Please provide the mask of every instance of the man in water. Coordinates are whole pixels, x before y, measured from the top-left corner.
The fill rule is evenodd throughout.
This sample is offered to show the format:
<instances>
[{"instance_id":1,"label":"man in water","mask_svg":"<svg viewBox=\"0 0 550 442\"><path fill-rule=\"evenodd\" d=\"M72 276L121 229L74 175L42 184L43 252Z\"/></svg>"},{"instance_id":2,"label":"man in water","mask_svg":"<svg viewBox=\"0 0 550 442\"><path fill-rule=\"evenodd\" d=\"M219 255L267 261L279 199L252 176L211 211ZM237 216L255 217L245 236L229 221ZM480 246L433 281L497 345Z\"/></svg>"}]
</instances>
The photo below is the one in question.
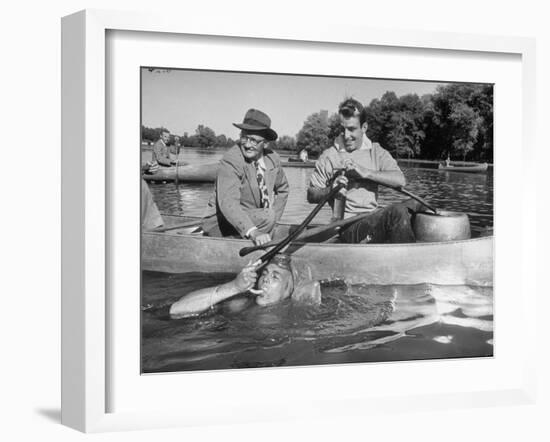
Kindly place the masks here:
<instances>
[{"instance_id":1,"label":"man in water","mask_svg":"<svg viewBox=\"0 0 550 442\"><path fill-rule=\"evenodd\" d=\"M337 137L333 146L325 150L317 161L311 176L307 196L308 202L317 203L337 185L341 183L345 186L335 200L331 202L336 217L349 217L367 212L372 214L344 228L340 238L347 243L406 243L415 241L406 204L396 204L378 209L378 182L393 187L405 186L405 177L390 153L367 137L367 112L361 103L351 97L341 103L338 110L342 133ZM342 213L336 213L339 205L342 209Z\"/></svg>"},{"instance_id":2,"label":"man in water","mask_svg":"<svg viewBox=\"0 0 550 442\"><path fill-rule=\"evenodd\" d=\"M206 236L225 237L229 236L247 238L251 240L257 245L269 242L276 223L282 216L288 197L289 185L278 155L268 147L268 142L276 140L278 135L271 127L271 121L268 115L256 109L248 109L242 123L232 123L241 130L238 144L229 150L220 161L214 191L208 203L202 226Z\"/></svg>"},{"instance_id":3,"label":"man in water","mask_svg":"<svg viewBox=\"0 0 550 442\"><path fill-rule=\"evenodd\" d=\"M195 316L212 308L216 305L232 298L233 305L229 305L231 309L241 309L252 303L249 295L256 295L254 302L258 305L264 307L280 303L289 298L295 301L320 304L320 284L316 281L299 281L300 275L303 279L303 272L298 272L292 268L290 256L283 254L278 254L264 267L258 280L257 272L261 265L261 261L251 262L241 270L234 280L216 286L194 291L184 296L170 306L169 313L171 318L177 319L190 316ZM238 294L247 296L236 298Z\"/></svg>"}]
</instances>

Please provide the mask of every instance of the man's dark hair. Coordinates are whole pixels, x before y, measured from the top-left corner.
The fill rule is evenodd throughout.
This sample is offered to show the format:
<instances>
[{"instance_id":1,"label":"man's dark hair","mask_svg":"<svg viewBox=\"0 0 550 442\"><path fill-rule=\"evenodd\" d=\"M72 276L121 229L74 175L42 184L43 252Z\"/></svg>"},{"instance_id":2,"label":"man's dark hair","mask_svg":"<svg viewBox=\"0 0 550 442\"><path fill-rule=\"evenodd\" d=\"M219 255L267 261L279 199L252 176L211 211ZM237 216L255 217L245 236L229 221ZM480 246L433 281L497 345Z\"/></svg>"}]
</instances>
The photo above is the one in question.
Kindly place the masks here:
<instances>
[{"instance_id":1,"label":"man's dark hair","mask_svg":"<svg viewBox=\"0 0 550 442\"><path fill-rule=\"evenodd\" d=\"M347 98L338 106L338 113L345 118L350 118L355 116L359 116L359 120L361 127L367 120L367 113L365 108L360 102L353 98Z\"/></svg>"}]
</instances>

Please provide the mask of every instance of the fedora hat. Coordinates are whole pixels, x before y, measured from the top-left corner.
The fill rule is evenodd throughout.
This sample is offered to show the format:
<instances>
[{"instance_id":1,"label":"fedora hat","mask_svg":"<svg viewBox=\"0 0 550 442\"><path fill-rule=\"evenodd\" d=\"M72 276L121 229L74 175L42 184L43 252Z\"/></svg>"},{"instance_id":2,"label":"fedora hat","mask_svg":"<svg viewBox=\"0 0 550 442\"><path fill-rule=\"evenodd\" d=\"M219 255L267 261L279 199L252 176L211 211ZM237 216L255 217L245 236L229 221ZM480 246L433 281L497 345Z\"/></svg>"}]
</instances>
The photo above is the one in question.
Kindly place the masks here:
<instances>
[{"instance_id":1,"label":"fedora hat","mask_svg":"<svg viewBox=\"0 0 550 442\"><path fill-rule=\"evenodd\" d=\"M234 126L240 129L244 130L257 132L261 134L265 138L269 141L273 141L277 139L278 135L271 127L271 121L268 115L256 109L249 109L245 115L242 123L233 123Z\"/></svg>"}]
</instances>

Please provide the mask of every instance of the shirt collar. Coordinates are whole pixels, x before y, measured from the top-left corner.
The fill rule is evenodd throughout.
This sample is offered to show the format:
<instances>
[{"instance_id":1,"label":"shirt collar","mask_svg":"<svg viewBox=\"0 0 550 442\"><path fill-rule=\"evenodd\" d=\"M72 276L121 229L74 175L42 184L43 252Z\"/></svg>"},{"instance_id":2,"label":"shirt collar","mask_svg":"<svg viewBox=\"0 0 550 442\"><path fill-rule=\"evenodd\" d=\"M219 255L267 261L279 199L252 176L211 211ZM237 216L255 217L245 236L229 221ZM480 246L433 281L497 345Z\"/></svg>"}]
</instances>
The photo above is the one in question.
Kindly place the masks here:
<instances>
[{"instance_id":1,"label":"shirt collar","mask_svg":"<svg viewBox=\"0 0 550 442\"><path fill-rule=\"evenodd\" d=\"M368 150L372 149L372 141L365 135L367 134L363 134L362 139L362 143L358 150ZM338 146L335 140L335 142L333 146L338 152Z\"/></svg>"},{"instance_id":2,"label":"shirt collar","mask_svg":"<svg viewBox=\"0 0 550 442\"><path fill-rule=\"evenodd\" d=\"M266 170L266 166L264 158L264 156L262 156L256 161L261 169L265 171Z\"/></svg>"},{"instance_id":3,"label":"shirt collar","mask_svg":"<svg viewBox=\"0 0 550 442\"><path fill-rule=\"evenodd\" d=\"M361 144L360 149L361 150L368 150L372 149L372 143L370 139L365 135L367 134L363 134L362 146Z\"/></svg>"}]
</instances>

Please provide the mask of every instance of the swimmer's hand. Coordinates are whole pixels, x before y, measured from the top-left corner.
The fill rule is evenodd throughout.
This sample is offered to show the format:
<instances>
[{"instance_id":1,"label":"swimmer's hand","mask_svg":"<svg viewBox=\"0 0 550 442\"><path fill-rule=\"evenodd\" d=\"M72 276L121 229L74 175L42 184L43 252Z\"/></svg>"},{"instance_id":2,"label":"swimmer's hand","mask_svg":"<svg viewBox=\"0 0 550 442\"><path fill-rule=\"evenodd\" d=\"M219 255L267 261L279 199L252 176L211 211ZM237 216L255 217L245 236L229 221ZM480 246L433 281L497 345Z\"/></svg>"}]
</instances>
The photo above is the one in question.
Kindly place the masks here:
<instances>
[{"instance_id":1,"label":"swimmer's hand","mask_svg":"<svg viewBox=\"0 0 550 442\"><path fill-rule=\"evenodd\" d=\"M261 264L261 260L257 260L256 262L249 261L249 262L241 271L237 276L234 281L234 283L239 292L243 292L248 291L253 288L256 283L257 277L257 269Z\"/></svg>"}]
</instances>

